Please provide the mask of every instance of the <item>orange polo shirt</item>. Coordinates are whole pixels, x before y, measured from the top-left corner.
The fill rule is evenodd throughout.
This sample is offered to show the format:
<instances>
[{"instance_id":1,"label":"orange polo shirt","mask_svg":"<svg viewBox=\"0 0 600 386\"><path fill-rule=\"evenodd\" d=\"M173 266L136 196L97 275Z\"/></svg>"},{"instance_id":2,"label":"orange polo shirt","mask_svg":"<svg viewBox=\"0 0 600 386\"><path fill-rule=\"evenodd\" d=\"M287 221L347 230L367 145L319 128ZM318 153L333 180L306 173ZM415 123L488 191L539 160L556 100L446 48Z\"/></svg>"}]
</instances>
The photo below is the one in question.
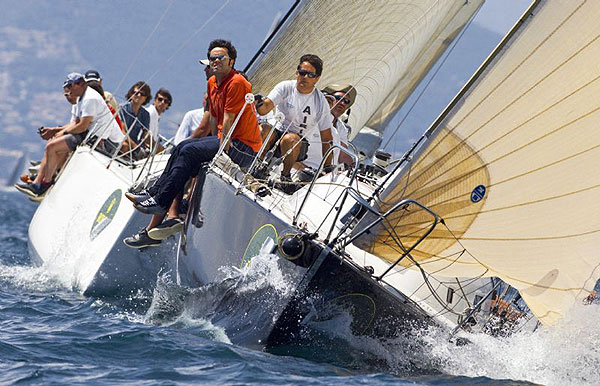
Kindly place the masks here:
<instances>
[{"instance_id":1,"label":"orange polo shirt","mask_svg":"<svg viewBox=\"0 0 600 386\"><path fill-rule=\"evenodd\" d=\"M237 117L245 102L245 95L252 92L252 85L241 75L234 70L231 71L218 87L214 74L207 82L207 90L210 106L210 111L212 116L216 117L218 128L218 137L222 139L222 127L225 112L233 113ZM237 139L249 146L257 153L260 149L262 142L260 132L253 104L248 104L244 110L241 117L232 134L231 139Z\"/></svg>"}]
</instances>

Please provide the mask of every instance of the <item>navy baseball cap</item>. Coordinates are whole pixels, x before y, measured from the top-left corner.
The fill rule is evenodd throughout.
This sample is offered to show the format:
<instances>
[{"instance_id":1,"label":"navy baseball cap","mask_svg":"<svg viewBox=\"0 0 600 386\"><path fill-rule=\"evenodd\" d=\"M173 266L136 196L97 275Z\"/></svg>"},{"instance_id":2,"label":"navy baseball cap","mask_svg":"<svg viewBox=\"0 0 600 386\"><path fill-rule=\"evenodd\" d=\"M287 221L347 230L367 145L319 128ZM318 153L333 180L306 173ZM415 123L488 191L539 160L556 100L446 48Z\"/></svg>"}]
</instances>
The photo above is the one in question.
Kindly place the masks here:
<instances>
[{"instance_id":1,"label":"navy baseball cap","mask_svg":"<svg viewBox=\"0 0 600 386\"><path fill-rule=\"evenodd\" d=\"M98 71L94 70L90 70L86 72L84 78L86 82L93 80L100 81L101 79L101 77Z\"/></svg>"},{"instance_id":2,"label":"navy baseball cap","mask_svg":"<svg viewBox=\"0 0 600 386\"><path fill-rule=\"evenodd\" d=\"M81 80L85 80L83 75L79 73L75 72L73 72L68 74L66 79L63 84L63 87L66 87L67 85L71 85L75 83L79 83Z\"/></svg>"}]
</instances>

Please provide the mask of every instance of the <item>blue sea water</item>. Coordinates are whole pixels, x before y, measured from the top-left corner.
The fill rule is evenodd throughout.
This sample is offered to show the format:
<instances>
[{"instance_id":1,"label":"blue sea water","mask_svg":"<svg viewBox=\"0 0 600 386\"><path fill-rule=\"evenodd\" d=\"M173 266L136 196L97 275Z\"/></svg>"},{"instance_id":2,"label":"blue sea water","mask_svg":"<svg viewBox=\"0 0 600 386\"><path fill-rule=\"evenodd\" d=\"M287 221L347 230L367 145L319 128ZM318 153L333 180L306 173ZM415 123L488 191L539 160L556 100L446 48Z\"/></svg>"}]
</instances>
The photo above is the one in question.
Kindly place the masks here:
<instances>
[{"instance_id":1,"label":"blue sea water","mask_svg":"<svg viewBox=\"0 0 600 386\"><path fill-rule=\"evenodd\" d=\"M600 342L596 321L599 308L594 305L577 310L577 314L560 328L500 339L483 336L471 336L472 345L458 347L448 342L443 331L424 331L417 341L380 342L354 337L342 331L323 330L315 334L315 341L326 342L315 351L298 350L293 356L281 356L230 344L223 330L212 325L204 309L219 313L218 300L241 290L237 285L214 286L193 291L178 288L161 275L157 279L157 289L153 292L141 292L122 299L85 298L63 278L31 263L27 249L27 228L36 206L19 193L0 189L0 384L80 384L334 384L496 384L528 382L551 384L577 384L596 383L599 379L600 352L596 348ZM260 270L269 264L265 258L262 266L254 267L252 286L265 282L277 288L276 275ZM257 292L244 297L261 296Z\"/></svg>"}]
</instances>

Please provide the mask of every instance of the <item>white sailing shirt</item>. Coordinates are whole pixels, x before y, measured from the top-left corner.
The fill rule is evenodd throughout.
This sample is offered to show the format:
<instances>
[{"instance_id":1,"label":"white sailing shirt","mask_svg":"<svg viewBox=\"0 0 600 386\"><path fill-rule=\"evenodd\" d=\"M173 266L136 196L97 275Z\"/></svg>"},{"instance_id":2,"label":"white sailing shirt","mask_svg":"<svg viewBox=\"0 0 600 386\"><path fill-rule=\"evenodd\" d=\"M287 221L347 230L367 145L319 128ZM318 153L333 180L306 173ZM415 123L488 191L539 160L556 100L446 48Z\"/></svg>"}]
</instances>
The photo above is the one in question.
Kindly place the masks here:
<instances>
[{"instance_id":1,"label":"white sailing shirt","mask_svg":"<svg viewBox=\"0 0 600 386\"><path fill-rule=\"evenodd\" d=\"M200 124L202 120L204 113L205 109L203 108L188 111L185 115L175 135L173 142L176 145L189 137Z\"/></svg>"},{"instance_id":2,"label":"white sailing shirt","mask_svg":"<svg viewBox=\"0 0 600 386\"><path fill-rule=\"evenodd\" d=\"M145 108L148 112L150 116L150 122L149 129L151 134L154 139L154 141L158 141L160 116L157 111L154 105L152 103L149 107L145 107Z\"/></svg>"},{"instance_id":3,"label":"white sailing shirt","mask_svg":"<svg viewBox=\"0 0 600 386\"><path fill-rule=\"evenodd\" d=\"M119 143L123 140L124 136L119 127L102 96L95 90L88 86L86 90L79 99L76 105L76 116L80 118L89 116L93 117L88 129L89 136L97 136L103 139L108 139L115 143Z\"/></svg>"},{"instance_id":4,"label":"white sailing shirt","mask_svg":"<svg viewBox=\"0 0 600 386\"><path fill-rule=\"evenodd\" d=\"M320 91L315 88L311 94L301 94L296 87L296 80L289 80L278 83L267 96L274 104L279 112L283 113L285 117L282 126L282 130L286 130L300 134L308 139L313 132L319 133L321 131L331 128L330 109L325 97Z\"/></svg>"},{"instance_id":5,"label":"white sailing shirt","mask_svg":"<svg viewBox=\"0 0 600 386\"><path fill-rule=\"evenodd\" d=\"M310 145L308 150L307 157L302 163L316 170L319 166L322 159L322 142L319 132L313 132L307 139ZM348 130L342 121L338 119L335 126L331 123L331 133L333 140L333 144L339 146L343 144L347 146L348 142ZM334 149L333 162L334 165L339 163L339 157L340 149ZM331 122L334 120L334 116L330 114L330 118Z\"/></svg>"}]
</instances>

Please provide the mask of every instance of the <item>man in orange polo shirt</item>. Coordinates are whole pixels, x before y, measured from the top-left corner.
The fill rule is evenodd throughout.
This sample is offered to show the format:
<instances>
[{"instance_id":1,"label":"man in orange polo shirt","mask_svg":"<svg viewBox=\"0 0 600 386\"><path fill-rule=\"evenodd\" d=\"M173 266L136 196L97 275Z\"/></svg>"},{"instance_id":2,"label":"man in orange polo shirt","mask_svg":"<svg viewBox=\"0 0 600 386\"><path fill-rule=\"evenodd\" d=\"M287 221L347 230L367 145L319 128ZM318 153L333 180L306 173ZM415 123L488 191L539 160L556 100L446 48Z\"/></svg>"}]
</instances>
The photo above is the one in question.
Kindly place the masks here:
<instances>
[{"instance_id":1,"label":"man in orange polo shirt","mask_svg":"<svg viewBox=\"0 0 600 386\"><path fill-rule=\"evenodd\" d=\"M143 229L137 234L124 240L126 245L137 248L160 244L160 240L169 232L162 232L154 239L147 233L152 225L160 221L176 197L181 194L188 179L197 175L201 165L213 159L245 102L245 95L252 92L252 85L233 68L237 54L235 47L229 41L218 39L211 42L208 49L208 58L214 74L208 79L207 90L211 116L209 122L212 132L218 132L217 137L213 136L189 139L182 142L175 148L161 176L151 188L141 194L126 193L126 197L132 201L137 209L144 213L155 215L149 226ZM250 166L262 144L258 123L252 105L248 104L245 108L228 142L224 149L232 160L243 168Z\"/></svg>"}]
</instances>

